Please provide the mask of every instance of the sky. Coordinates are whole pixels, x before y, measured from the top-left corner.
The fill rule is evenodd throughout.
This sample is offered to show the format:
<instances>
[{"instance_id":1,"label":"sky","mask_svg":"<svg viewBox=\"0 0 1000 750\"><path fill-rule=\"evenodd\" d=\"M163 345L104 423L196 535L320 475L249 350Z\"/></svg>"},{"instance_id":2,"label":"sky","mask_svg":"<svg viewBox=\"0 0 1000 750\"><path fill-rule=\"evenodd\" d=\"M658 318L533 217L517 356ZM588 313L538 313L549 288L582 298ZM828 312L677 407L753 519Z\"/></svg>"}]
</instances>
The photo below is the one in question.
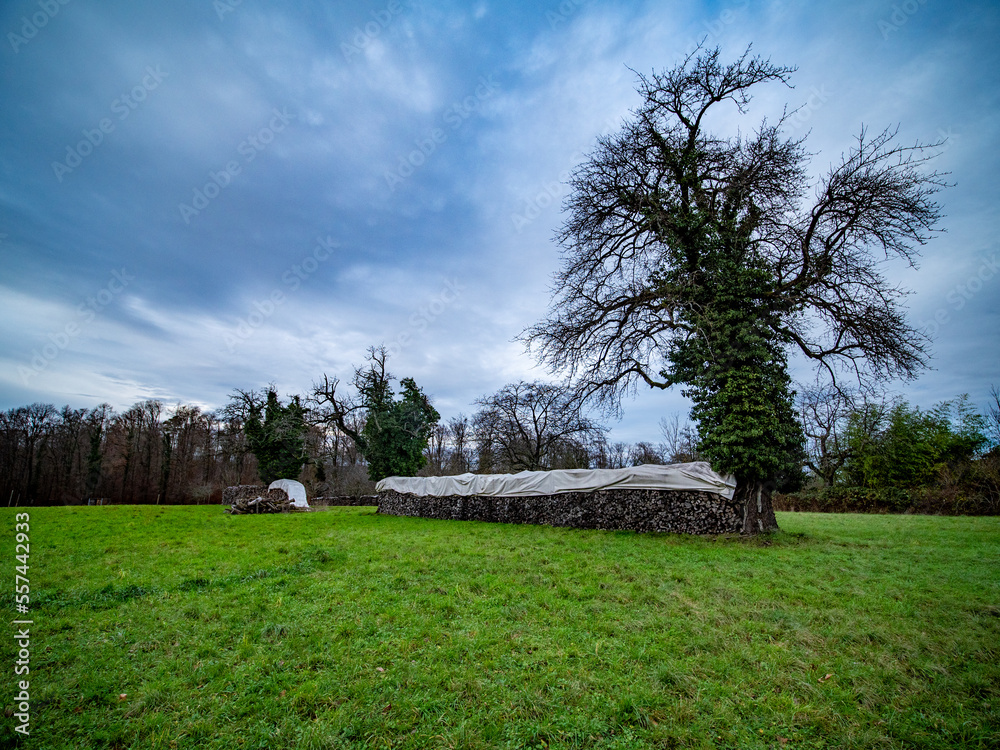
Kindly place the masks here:
<instances>
[{"instance_id":1,"label":"sky","mask_svg":"<svg viewBox=\"0 0 1000 750\"><path fill-rule=\"evenodd\" d=\"M940 195L946 231L925 246L918 270L887 262L885 275L913 292L907 301L910 319L934 338L932 367L915 380L889 388L922 408L967 392L981 409L1000 378L1000 243L998 239L1000 111L1000 7L996 3L931 0L664 2L441 2L398 0L347 2L10 0L0 13L0 410L38 401L87 408L106 401L121 410L143 399L221 408L232 391L275 384L280 394L304 393L325 374L347 380L370 346L385 344L393 374L416 379L445 418L475 412L473 401L513 381L558 378L538 366L515 336L545 316L561 253L552 238L562 222L568 177L602 135L615 131L639 103L635 75L672 68L701 41L731 61L747 48L777 64L798 66L790 89L777 84L759 88L747 119L726 122L749 130L764 117L797 108L787 132L807 136L811 170L818 176L850 148L861 128L898 127L901 143L945 141L934 165L954 184ZM622 420L609 422L612 439L658 441L660 417L686 414L690 404L677 392L641 390L625 402ZM795 359L793 376L810 381L810 369Z\"/></svg>"}]
</instances>

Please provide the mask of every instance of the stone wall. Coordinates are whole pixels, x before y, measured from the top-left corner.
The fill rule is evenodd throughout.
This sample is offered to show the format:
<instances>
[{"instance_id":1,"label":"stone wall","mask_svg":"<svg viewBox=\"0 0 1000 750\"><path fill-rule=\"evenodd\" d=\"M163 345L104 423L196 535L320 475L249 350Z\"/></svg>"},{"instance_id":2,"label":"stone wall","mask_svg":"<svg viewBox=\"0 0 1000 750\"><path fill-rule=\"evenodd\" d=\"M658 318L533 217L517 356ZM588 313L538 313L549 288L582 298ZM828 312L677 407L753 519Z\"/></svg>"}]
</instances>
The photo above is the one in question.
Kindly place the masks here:
<instances>
[{"instance_id":1,"label":"stone wall","mask_svg":"<svg viewBox=\"0 0 1000 750\"><path fill-rule=\"evenodd\" d=\"M464 496L432 497L387 491L379 493L378 512L383 514L454 520L475 520L493 522L542 524L578 528L667 532L697 534L739 533L742 527L742 511L737 503L714 493L695 491L679 491L620 489L524 497Z\"/></svg>"}]
</instances>

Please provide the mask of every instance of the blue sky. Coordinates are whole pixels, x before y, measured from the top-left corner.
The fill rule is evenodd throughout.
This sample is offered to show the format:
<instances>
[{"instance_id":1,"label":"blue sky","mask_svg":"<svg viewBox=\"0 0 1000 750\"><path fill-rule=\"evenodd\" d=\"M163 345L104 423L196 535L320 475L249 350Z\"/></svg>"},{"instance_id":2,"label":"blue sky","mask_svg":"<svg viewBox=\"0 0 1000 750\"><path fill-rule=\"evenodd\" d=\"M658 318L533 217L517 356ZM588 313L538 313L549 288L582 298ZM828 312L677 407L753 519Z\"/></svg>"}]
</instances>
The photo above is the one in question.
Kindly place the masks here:
<instances>
[{"instance_id":1,"label":"blue sky","mask_svg":"<svg viewBox=\"0 0 1000 750\"><path fill-rule=\"evenodd\" d=\"M177 1L14 0L0 9L0 409L40 401L90 407L104 401L122 409L143 398L218 408L232 390L276 383L281 393L304 393L323 373L347 379L373 343L390 346L392 372L417 379L445 417L474 411L471 401L512 381L548 377L512 338L544 315L560 253L553 242L569 171L638 104L634 72L671 68L701 39L733 59L748 45L777 64L798 65L792 88L761 88L744 129L788 106L801 108L791 124L793 134L808 133L813 169L820 174L848 148L862 126L899 125L903 142L947 140L936 163L956 185L941 195L947 232L926 246L918 272L890 263L885 273L908 289L911 318L934 334L934 370L894 389L922 407L967 391L983 406L991 384L1000 384L1000 242L998 238L1000 111L1000 10L995 3L928 0L845 2L608 3L597 0L527 3ZM641 391L612 426L615 440L659 440L658 418L688 409L679 393ZM795 376L807 380L810 371L796 363Z\"/></svg>"}]
</instances>

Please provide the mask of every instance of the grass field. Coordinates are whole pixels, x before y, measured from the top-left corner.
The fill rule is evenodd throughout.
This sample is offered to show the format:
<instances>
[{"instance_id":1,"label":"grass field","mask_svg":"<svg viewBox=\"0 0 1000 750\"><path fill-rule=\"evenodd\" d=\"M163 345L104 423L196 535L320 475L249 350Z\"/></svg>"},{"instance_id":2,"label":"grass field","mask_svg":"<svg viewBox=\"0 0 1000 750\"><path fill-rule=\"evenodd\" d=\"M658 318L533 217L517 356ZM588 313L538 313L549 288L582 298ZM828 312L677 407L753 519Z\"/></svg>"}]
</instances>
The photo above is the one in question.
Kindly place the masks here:
<instances>
[{"instance_id":1,"label":"grass field","mask_svg":"<svg viewBox=\"0 0 1000 750\"><path fill-rule=\"evenodd\" d=\"M338 508L310 514L229 517L218 507L115 506L30 509L31 738L13 734L14 718L4 717L0 746L59 748L349 748L998 747L1000 740L1000 518L778 514L783 532L768 539L706 538L381 517L371 508ZM8 553L0 603L14 620L14 509L3 509ZM14 642L6 637L1 648L5 706L14 701Z\"/></svg>"}]
</instances>

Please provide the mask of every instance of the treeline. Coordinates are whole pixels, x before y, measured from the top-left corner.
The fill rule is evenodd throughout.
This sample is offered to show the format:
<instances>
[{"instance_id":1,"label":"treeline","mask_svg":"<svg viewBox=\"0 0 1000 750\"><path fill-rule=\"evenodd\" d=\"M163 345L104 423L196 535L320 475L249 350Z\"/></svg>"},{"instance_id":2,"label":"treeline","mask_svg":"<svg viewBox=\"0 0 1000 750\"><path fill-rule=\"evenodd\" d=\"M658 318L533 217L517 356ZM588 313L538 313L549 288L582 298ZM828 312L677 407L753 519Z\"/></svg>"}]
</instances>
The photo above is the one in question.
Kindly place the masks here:
<instances>
[{"instance_id":1,"label":"treeline","mask_svg":"<svg viewBox=\"0 0 1000 750\"><path fill-rule=\"evenodd\" d=\"M195 504L220 503L224 487L261 482L254 428L239 417L235 402L217 413L184 404L168 409L158 400L143 401L118 414L108 403L88 410L37 403L0 412L0 502L10 506L86 504ZM544 400L557 392L545 388L527 389L535 410L529 438L522 442L518 412L505 415L495 407L485 407L470 417L462 414L430 426L420 475L448 475L472 471L485 473L558 468L616 468L646 463L671 463L693 459L693 433L674 420L674 431L660 443L641 442L634 444L606 441L603 429L590 423L567 425L563 415L548 414ZM344 430L322 422L314 409L304 409L306 419L302 441L300 481L307 485L310 496L373 494L368 464L355 439ZM347 426L355 435L365 433L366 415L357 414ZM269 460L257 445L262 460Z\"/></svg>"},{"instance_id":2,"label":"treeline","mask_svg":"<svg viewBox=\"0 0 1000 750\"><path fill-rule=\"evenodd\" d=\"M827 387L804 391L800 399L801 415L806 442L804 463L811 480L803 490L775 500L776 509L846 512L908 512L962 514L1000 514L1000 389L991 390L991 405L986 414L977 413L966 394L924 410L903 401Z\"/></svg>"},{"instance_id":3,"label":"treeline","mask_svg":"<svg viewBox=\"0 0 1000 750\"><path fill-rule=\"evenodd\" d=\"M168 409L158 400L145 400L120 413L106 404L88 410L37 403L0 412L0 501L12 506L102 503L174 504L219 503L225 486L259 483L269 473L295 474L307 487L311 497L374 493L372 456L378 456L377 435L387 435L387 423L394 412L347 406L336 398L334 381L327 381L301 400L297 395L283 405L272 390L235 392L230 403L218 412L182 405ZM905 403L827 389L806 390L798 402L806 441L800 466L784 477L778 506L789 509L1000 513L1000 392L994 391L995 408L980 416L964 396L924 411ZM413 469L423 476L566 468L615 468L643 464L700 461L698 430L677 417L661 420L659 442L609 442L606 428L583 415L566 390L548 383L514 383L476 401L474 414L441 419L427 404L417 429L403 428L404 437L420 434ZM262 436L270 415L294 416L292 472L277 466ZM379 382L379 392L390 394L386 403L405 415L406 398L393 402L387 373ZM403 392L420 394L408 385ZM338 403L333 419L330 403Z\"/></svg>"},{"instance_id":4,"label":"treeline","mask_svg":"<svg viewBox=\"0 0 1000 750\"><path fill-rule=\"evenodd\" d=\"M245 436L239 425L225 424L212 412L203 412L197 407L180 405L167 414L161 402L147 399L118 414L108 403L88 410L37 403L0 413L0 492L8 505L41 505L78 504L90 501L116 503L206 503L221 499L221 488L255 478L257 470L252 455L247 452Z\"/></svg>"}]
</instances>

